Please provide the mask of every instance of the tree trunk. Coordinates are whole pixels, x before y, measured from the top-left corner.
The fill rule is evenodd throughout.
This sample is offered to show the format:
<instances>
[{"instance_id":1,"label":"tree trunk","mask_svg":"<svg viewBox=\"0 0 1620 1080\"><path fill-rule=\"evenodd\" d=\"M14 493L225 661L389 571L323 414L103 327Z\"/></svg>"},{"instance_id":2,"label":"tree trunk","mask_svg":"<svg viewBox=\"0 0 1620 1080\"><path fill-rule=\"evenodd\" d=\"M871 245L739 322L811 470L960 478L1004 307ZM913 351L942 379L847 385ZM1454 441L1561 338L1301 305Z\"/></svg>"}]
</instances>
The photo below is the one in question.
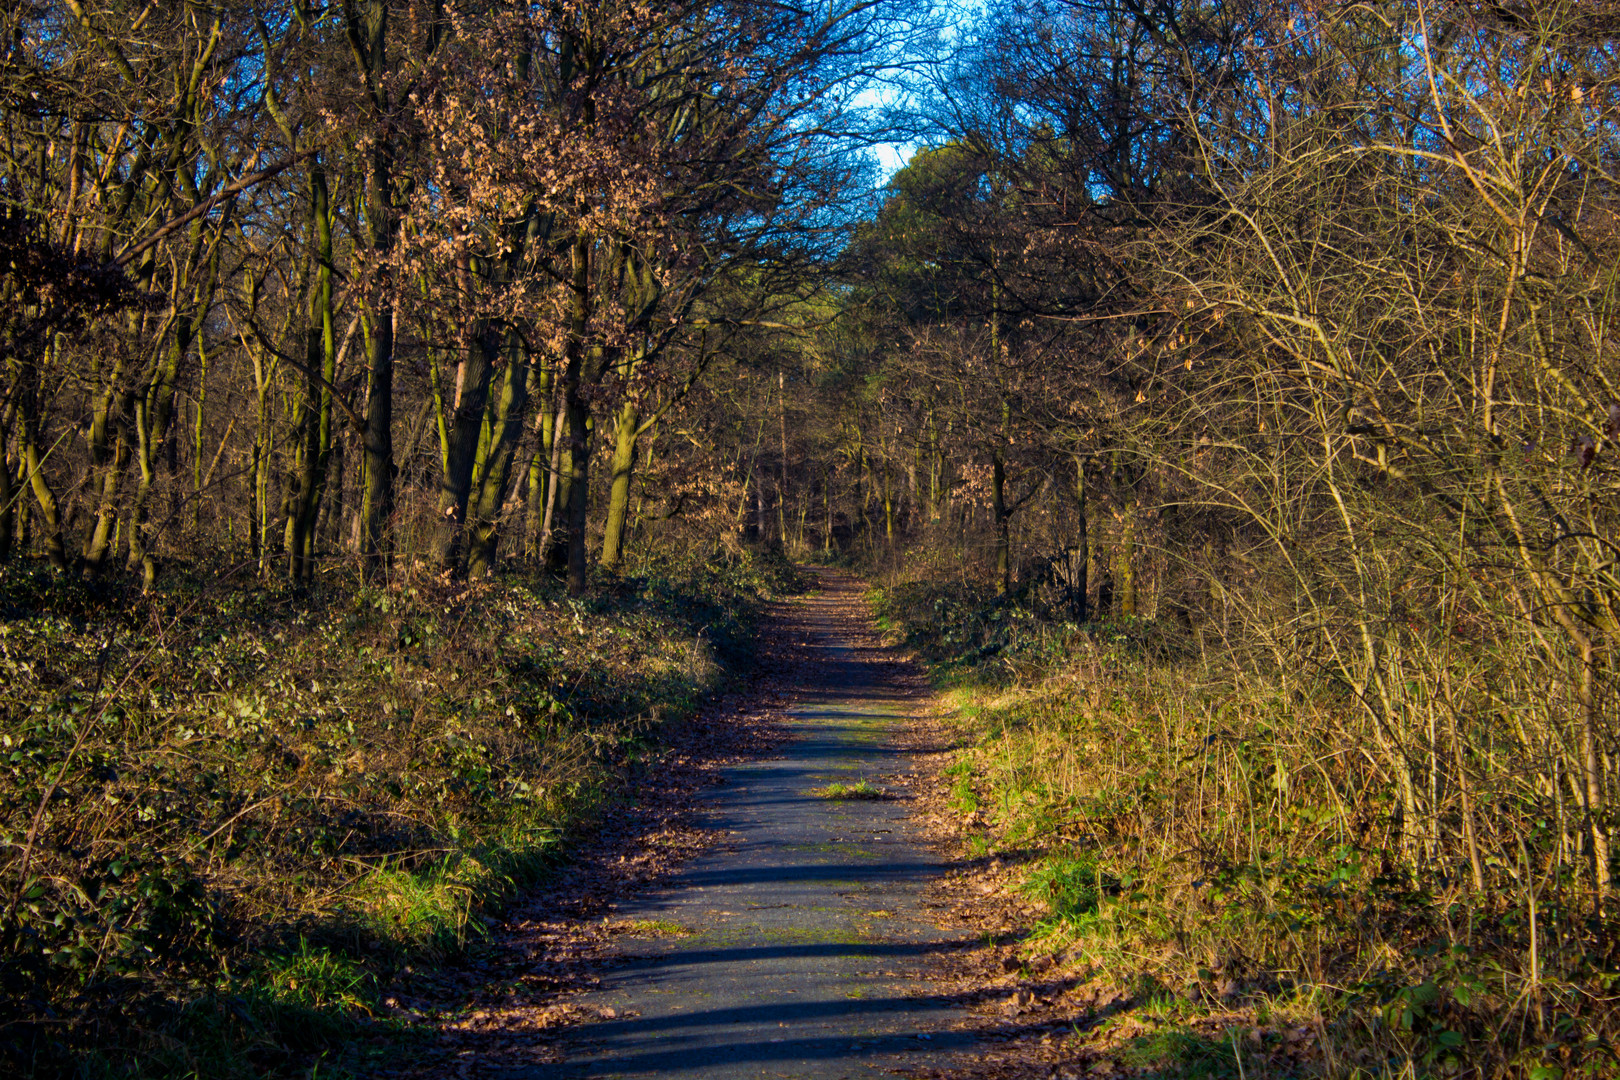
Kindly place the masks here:
<instances>
[{"instance_id":1,"label":"tree trunk","mask_svg":"<svg viewBox=\"0 0 1620 1080\"><path fill-rule=\"evenodd\" d=\"M780 539L785 550L788 546L787 502L789 485L788 462L788 446L785 401L785 373L779 369L778 374L780 438L780 449L781 453L778 496L778 523Z\"/></svg>"},{"instance_id":2,"label":"tree trunk","mask_svg":"<svg viewBox=\"0 0 1620 1080\"><path fill-rule=\"evenodd\" d=\"M1092 575L1097 581L1097 596L1094 615L1098 620L1107 620L1115 616L1115 592L1108 547L1106 543L1092 545L1091 554Z\"/></svg>"},{"instance_id":3,"label":"tree trunk","mask_svg":"<svg viewBox=\"0 0 1620 1080\"><path fill-rule=\"evenodd\" d=\"M10 437L17 407L13 401L0 416L0 565L9 560L12 551L17 502L21 493L14 490L15 464L10 451Z\"/></svg>"},{"instance_id":4,"label":"tree trunk","mask_svg":"<svg viewBox=\"0 0 1620 1080\"><path fill-rule=\"evenodd\" d=\"M999 596L1010 592L1010 515L1005 496L1005 461L1002 447L1010 427L1011 403L1004 395L1001 402L1001 424L993 454L992 485L992 503L996 556L996 589ZM1000 286L995 274L996 262L992 253L990 340L991 369L999 374L1002 357L999 318Z\"/></svg>"},{"instance_id":5,"label":"tree trunk","mask_svg":"<svg viewBox=\"0 0 1620 1080\"><path fill-rule=\"evenodd\" d=\"M1581 764L1585 790L1585 800L1592 842L1598 912L1602 914L1610 886L1610 842L1606 820L1604 761L1598 746L1598 727L1601 720L1595 686L1597 652L1590 637L1583 634L1579 639L1581 669L1578 693L1582 716L1581 741Z\"/></svg>"},{"instance_id":6,"label":"tree trunk","mask_svg":"<svg viewBox=\"0 0 1620 1080\"><path fill-rule=\"evenodd\" d=\"M156 579L156 560L149 548L149 538L145 533L145 525L155 474L152 441L153 426L149 421L149 410L145 400L138 399L135 404L134 428L137 438L136 457L140 475L135 497L131 507L128 523L129 570L140 570L143 580L143 592L150 589Z\"/></svg>"},{"instance_id":7,"label":"tree trunk","mask_svg":"<svg viewBox=\"0 0 1620 1080\"><path fill-rule=\"evenodd\" d=\"M999 445L993 454L992 469L992 504L996 566L996 590L998 595L1006 595L1010 590L1010 518L1005 495L1005 462Z\"/></svg>"},{"instance_id":8,"label":"tree trunk","mask_svg":"<svg viewBox=\"0 0 1620 1080\"><path fill-rule=\"evenodd\" d=\"M540 403L536 424L539 444L530 464L525 535L525 556L534 561L541 556L544 545L544 532L551 493L554 489L557 464L552 455L558 434L553 430L552 393L552 370L550 364L536 364L535 369L539 374L535 397Z\"/></svg>"},{"instance_id":9,"label":"tree trunk","mask_svg":"<svg viewBox=\"0 0 1620 1080\"><path fill-rule=\"evenodd\" d=\"M575 394L569 404L569 485L567 511L567 581L569 596L581 596L586 591L588 574L587 549L589 461L590 441L594 426L592 417L582 399Z\"/></svg>"},{"instance_id":10,"label":"tree trunk","mask_svg":"<svg viewBox=\"0 0 1620 1080\"><path fill-rule=\"evenodd\" d=\"M1126 503L1121 512L1121 526L1119 540L1115 550L1115 581L1117 611L1120 618L1134 618L1138 614L1135 559L1136 551L1136 503L1132 500Z\"/></svg>"},{"instance_id":11,"label":"tree trunk","mask_svg":"<svg viewBox=\"0 0 1620 1080\"><path fill-rule=\"evenodd\" d=\"M268 572L269 554L268 534L270 511L269 506L272 438L270 430L272 419L270 384L271 372L266 372L260 356L256 352L254 356L257 400L256 423L250 475L252 485L250 539L250 548L261 576Z\"/></svg>"},{"instance_id":12,"label":"tree trunk","mask_svg":"<svg viewBox=\"0 0 1620 1080\"><path fill-rule=\"evenodd\" d=\"M373 304L371 324L367 329L368 370L367 409L362 451L365 478L361 519L360 553L365 577L374 583L385 575L391 558L389 525L393 512L394 486L392 440L393 310L387 301Z\"/></svg>"},{"instance_id":13,"label":"tree trunk","mask_svg":"<svg viewBox=\"0 0 1620 1080\"><path fill-rule=\"evenodd\" d=\"M306 584L313 579L316 524L331 451L332 384L336 377L336 346L333 319L333 252L330 204L324 172L317 166L310 173L311 228L316 246L316 267L306 339L304 396L299 408L298 431L299 438L297 480L288 523L287 546L289 578L296 584Z\"/></svg>"},{"instance_id":14,"label":"tree trunk","mask_svg":"<svg viewBox=\"0 0 1620 1080\"><path fill-rule=\"evenodd\" d=\"M328 465L329 472L336 480L331 499L327 501L323 522L318 534L324 535L328 550L341 552L343 548L343 521L347 504L348 490L348 473L345 446L345 436L340 433L333 437L331 458Z\"/></svg>"},{"instance_id":15,"label":"tree trunk","mask_svg":"<svg viewBox=\"0 0 1620 1080\"><path fill-rule=\"evenodd\" d=\"M528 466L525 500L524 544L523 551L526 559L533 560L539 553L539 531L544 512L544 504L549 474L546 469L547 451L544 434L549 434L549 416L542 413L537 422L536 434L542 438L532 454Z\"/></svg>"},{"instance_id":16,"label":"tree trunk","mask_svg":"<svg viewBox=\"0 0 1620 1080\"><path fill-rule=\"evenodd\" d=\"M19 405L22 416L22 455L31 488L38 506L45 555L53 570L63 574L68 569L58 501L43 472L43 454L40 447L40 421L38 409L39 369L38 364L27 364L21 377L27 380Z\"/></svg>"},{"instance_id":17,"label":"tree trunk","mask_svg":"<svg viewBox=\"0 0 1620 1080\"><path fill-rule=\"evenodd\" d=\"M615 569L621 560L632 476L635 462L640 411L635 401L627 397L618 412L614 453L612 459L611 487L600 564L606 569Z\"/></svg>"},{"instance_id":18,"label":"tree trunk","mask_svg":"<svg viewBox=\"0 0 1620 1080\"><path fill-rule=\"evenodd\" d=\"M625 530L624 544L628 545L630 539L645 519L645 509L647 497L648 474L656 468L658 453L658 444L655 436L649 434L647 441L647 464L635 472L639 481L634 512ZM638 438L637 453L639 458L643 443Z\"/></svg>"},{"instance_id":19,"label":"tree trunk","mask_svg":"<svg viewBox=\"0 0 1620 1080\"><path fill-rule=\"evenodd\" d=\"M755 498L754 537L757 542L763 544L767 543L768 539L766 504L762 478L758 475L757 456L750 472L755 478L754 490Z\"/></svg>"},{"instance_id":20,"label":"tree trunk","mask_svg":"<svg viewBox=\"0 0 1620 1080\"><path fill-rule=\"evenodd\" d=\"M196 382L197 391L194 406L193 436L191 450L193 454L192 472L192 544L200 544L202 540L202 513L204 478L203 467L205 427L204 420L207 398L208 356L199 338L198 347L198 370Z\"/></svg>"},{"instance_id":21,"label":"tree trunk","mask_svg":"<svg viewBox=\"0 0 1620 1080\"><path fill-rule=\"evenodd\" d=\"M825 525L823 549L824 553L830 555L834 548L833 542L834 522L831 501L831 476L830 469L823 469L823 496L825 520Z\"/></svg>"},{"instance_id":22,"label":"tree trunk","mask_svg":"<svg viewBox=\"0 0 1620 1080\"><path fill-rule=\"evenodd\" d=\"M133 425L135 395L127 368L127 356L124 350L117 350L112 369L107 375L104 390L92 411L86 446L99 492L96 520L82 548L85 577L98 576L114 547L114 539L119 530L120 498L136 440ZM131 312L125 318L125 332L131 342L146 336L145 313ZM144 254L132 276L144 284L148 284L155 270L156 254L154 249ZM250 290L250 314L256 310L258 291L256 287ZM126 198L133 199L135 193L131 188Z\"/></svg>"},{"instance_id":23,"label":"tree trunk","mask_svg":"<svg viewBox=\"0 0 1620 1080\"><path fill-rule=\"evenodd\" d=\"M134 406L135 452L141 475L129 517L130 569L140 568L145 590L155 582L157 566L152 549L155 537L149 533L149 515L155 487L157 455L163 451L173 495L178 489L178 439L168 442L175 415L179 376L194 341L199 338L219 279L223 235L230 217L230 203L210 236L206 220L200 217L190 226L189 239L192 260L170 285L170 309L174 316L167 349L156 359ZM171 499L170 521L179 516L179 505ZM191 274L202 258L200 280Z\"/></svg>"},{"instance_id":24,"label":"tree trunk","mask_svg":"<svg viewBox=\"0 0 1620 1080\"><path fill-rule=\"evenodd\" d=\"M83 548L84 573L88 578L98 575L110 553L120 511L119 494L131 457L131 432L133 401L129 394L108 394L104 408L99 406L92 420L89 442L93 470L100 471L100 490L96 519Z\"/></svg>"},{"instance_id":25,"label":"tree trunk","mask_svg":"<svg viewBox=\"0 0 1620 1080\"><path fill-rule=\"evenodd\" d=\"M107 558L119 516L119 493L129 464L131 443L129 427L132 410L132 397L123 385L126 376L124 351L119 349L112 371L108 374L106 388L93 409L86 441L92 473L98 480L99 495L96 520L82 550L85 576L92 577L98 575Z\"/></svg>"},{"instance_id":26,"label":"tree trunk","mask_svg":"<svg viewBox=\"0 0 1620 1080\"><path fill-rule=\"evenodd\" d=\"M585 337L590 321L590 238L581 232L572 245L571 318L563 385L565 410L568 418L569 434L568 502L566 506L568 591L571 596L583 595L587 585L586 525L588 512L589 408L581 392L586 348Z\"/></svg>"},{"instance_id":27,"label":"tree trunk","mask_svg":"<svg viewBox=\"0 0 1620 1080\"><path fill-rule=\"evenodd\" d=\"M545 511L540 538L540 553L542 561L558 570L566 567L566 545L556 537L557 507L561 505L566 509L570 489L569 474L562 469L562 456L568 442L567 435L568 410L560 406L556 414L552 447L549 459L548 474L550 478ZM558 562L558 550L564 551L564 557Z\"/></svg>"},{"instance_id":28,"label":"tree trunk","mask_svg":"<svg viewBox=\"0 0 1620 1080\"><path fill-rule=\"evenodd\" d=\"M927 519L930 525L939 521L941 510L939 494L940 476L942 463L940 459L938 430L935 418L930 414L927 427L928 435L927 449L928 477Z\"/></svg>"},{"instance_id":29,"label":"tree trunk","mask_svg":"<svg viewBox=\"0 0 1620 1080\"><path fill-rule=\"evenodd\" d=\"M1089 549L1088 494L1085 458L1076 456L1076 487L1077 523L1075 538L1075 550L1071 556L1070 607L1076 621L1083 623L1088 619L1089 583L1088 579Z\"/></svg>"},{"instance_id":30,"label":"tree trunk","mask_svg":"<svg viewBox=\"0 0 1620 1080\"><path fill-rule=\"evenodd\" d=\"M856 499L859 509L861 526L860 533L863 540L870 540L870 520L868 510L868 496L866 488L866 459L864 442L857 441L857 456L855 473ZM858 441L861 437L857 428L856 434Z\"/></svg>"},{"instance_id":31,"label":"tree trunk","mask_svg":"<svg viewBox=\"0 0 1620 1080\"><path fill-rule=\"evenodd\" d=\"M883 470L882 497L885 520L885 537L888 548L892 551L895 541L895 522L892 466L886 463Z\"/></svg>"},{"instance_id":32,"label":"tree trunk","mask_svg":"<svg viewBox=\"0 0 1620 1080\"><path fill-rule=\"evenodd\" d=\"M33 524L32 504L24 492L28 484L28 471L26 455L19 443L19 464L15 482L15 486L19 493L15 498L16 518L14 545L18 551L27 552L32 544Z\"/></svg>"},{"instance_id":33,"label":"tree trunk","mask_svg":"<svg viewBox=\"0 0 1620 1080\"><path fill-rule=\"evenodd\" d=\"M511 466L526 422L529 396L534 387L534 374L519 336L510 332L507 342L506 365L490 421L487 447L476 467L478 497L473 501L468 530L469 540L468 575L475 579L491 575L495 567L499 538L499 519L504 506Z\"/></svg>"},{"instance_id":34,"label":"tree trunk","mask_svg":"<svg viewBox=\"0 0 1620 1080\"><path fill-rule=\"evenodd\" d=\"M395 465L393 460L392 423L395 316L390 283L385 273L370 301L370 320L366 330L368 385L362 454L365 474L360 551L364 575L370 582L384 578L391 559L391 521L394 510ZM366 172L365 211L370 255L379 265L386 266L394 241L392 160L390 144L379 134L371 147ZM352 14L349 27L351 43L364 43L357 48L376 120L381 127L387 104L385 83L388 72L386 49L389 4L384 0L370 0L363 27Z\"/></svg>"},{"instance_id":35,"label":"tree trunk","mask_svg":"<svg viewBox=\"0 0 1620 1080\"><path fill-rule=\"evenodd\" d=\"M157 567L152 545L154 538L149 532L149 515L155 486L157 455L168 435L176 398L179 371L200 323L200 312L197 319L177 316L172 329L172 336L162 359L155 364L144 391L134 402L133 418L136 463L139 470L137 489L128 517L129 569L142 573L144 590L155 582ZM211 293L211 284L205 291Z\"/></svg>"},{"instance_id":36,"label":"tree trunk","mask_svg":"<svg viewBox=\"0 0 1620 1080\"><path fill-rule=\"evenodd\" d=\"M489 401L489 387L498 358L500 345L496 327L481 319L474 330L458 375L457 391L447 427L448 440L445 473L441 476L435 556L441 571L458 578L463 570L463 541L474 471L478 458Z\"/></svg>"}]
</instances>

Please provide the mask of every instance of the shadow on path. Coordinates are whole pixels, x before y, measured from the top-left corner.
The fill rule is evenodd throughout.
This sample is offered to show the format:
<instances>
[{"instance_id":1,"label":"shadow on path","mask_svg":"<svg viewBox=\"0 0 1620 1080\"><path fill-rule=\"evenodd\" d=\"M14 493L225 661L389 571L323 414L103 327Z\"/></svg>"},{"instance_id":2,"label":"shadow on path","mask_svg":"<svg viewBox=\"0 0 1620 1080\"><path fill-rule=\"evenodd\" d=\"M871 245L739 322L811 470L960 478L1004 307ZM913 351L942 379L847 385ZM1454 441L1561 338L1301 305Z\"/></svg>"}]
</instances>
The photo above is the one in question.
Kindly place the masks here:
<instances>
[{"instance_id":1,"label":"shadow on path","mask_svg":"<svg viewBox=\"0 0 1620 1080\"><path fill-rule=\"evenodd\" d=\"M618 906L617 919L645 929L620 938L596 990L576 1000L606 1020L572 1029L557 1046L564 1060L491 1074L515 1078L660 1076L832 1078L877 1075L902 1067L930 1064L973 1041L960 1027L965 1011L932 990L924 976L929 953L963 945L940 930L923 899L923 888L948 867L910 833L903 804L896 799L828 800L816 792L834 782L880 785L907 766L891 737L903 710L917 701L917 689L886 651L874 645L858 584L844 575L824 574L822 591L801 607L797 646L810 662L804 682L793 690L787 720L793 737L777 759L734 765L711 793L700 824L726 836L729 842L700 855L657 889Z\"/></svg>"}]
</instances>

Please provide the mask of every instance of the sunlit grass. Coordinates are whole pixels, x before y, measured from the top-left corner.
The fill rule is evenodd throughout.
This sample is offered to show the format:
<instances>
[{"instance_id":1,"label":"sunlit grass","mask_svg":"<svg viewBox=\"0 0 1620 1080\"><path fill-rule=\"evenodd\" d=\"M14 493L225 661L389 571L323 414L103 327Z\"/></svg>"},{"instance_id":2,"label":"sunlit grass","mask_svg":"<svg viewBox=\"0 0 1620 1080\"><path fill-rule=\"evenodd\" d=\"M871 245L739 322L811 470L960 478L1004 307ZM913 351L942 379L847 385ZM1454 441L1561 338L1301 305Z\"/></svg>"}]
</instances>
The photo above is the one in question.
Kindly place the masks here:
<instances>
[{"instance_id":1,"label":"sunlit grass","mask_svg":"<svg viewBox=\"0 0 1620 1080\"><path fill-rule=\"evenodd\" d=\"M890 797L889 792L865 779L851 783L833 782L821 787L811 789L811 794L818 798L836 801L883 800Z\"/></svg>"},{"instance_id":2,"label":"sunlit grass","mask_svg":"<svg viewBox=\"0 0 1620 1080\"><path fill-rule=\"evenodd\" d=\"M376 1002L378 982L376 973L354 959L321 947L313 947L301 938L295 952L282 956L273 956L265 963L262 974L262 983L280 1003L315 1010L337 1010L370 1013Z\"/></svg>"}]
</instances>

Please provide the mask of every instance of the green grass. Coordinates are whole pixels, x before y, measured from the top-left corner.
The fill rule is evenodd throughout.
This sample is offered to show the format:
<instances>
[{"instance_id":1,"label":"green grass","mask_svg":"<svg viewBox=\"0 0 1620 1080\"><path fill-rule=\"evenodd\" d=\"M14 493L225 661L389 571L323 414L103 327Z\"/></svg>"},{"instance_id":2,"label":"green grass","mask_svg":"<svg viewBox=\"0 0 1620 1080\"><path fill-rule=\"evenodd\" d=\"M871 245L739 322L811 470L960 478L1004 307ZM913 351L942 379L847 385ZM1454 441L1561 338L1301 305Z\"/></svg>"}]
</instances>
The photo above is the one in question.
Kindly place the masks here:
<instances>
[{"instance_id":1,"label":"green grass","mask_svg":"<svg viewBox=\"0 0 1620 1080\"><path fill-rule=\"evenodd\" d=\"M1127 1039L1119 1049L1119 1064L1172 1080L1246 1080L1247 1075L1240 1057L1248 1049L1241 1034L1235 1032L1226 1040L1212 1038L1196 1030L1178 1026L1170 1026Z\"/></svg>"},{"instance_id":2,"label":"green grass","mask_svg":"<svg viewBox=\"0 0 1620 1080\"><path fill-rule=\"evenodd\" d=\"M833 782L821 787L811 789L811 794L818 798L836 801L882 800L891 798L886 790L863 779L853 783Z\"/></svg>"},{"instance_id":3,"label":"green grass","mask_svg":"<svg viewBox=\"0 0 1620 1080\"><path fill-rule=\"evenodd\" d=\"M356 959L325 948L312 947L302 939L296 952L268 959L262 970L262 985L270 991L279 1004L315 1011L339 1011L369 1014L376 1003L378 983L376 973Z\"/></svg>"},{"instance_id":4,"label":"green grass","mask_svg":"<svg viewBox=\"0 0 1620 1080\"><path fill-rule=\"evenodd\" d=\"M950 791L949 805L957 812L966 815L977 812L981 806L974 783L973 766L970 760L962 759L945 769L943 775L952 779Z\"/></svg>"},{"instance_id":5,"label":"green grass","mask_svg":"<svg viewBox=\"0 0 1620 1080\"><path fill-rule=\"evenodd\" d=\"M1095 858L1087 854L1076 857L1053 856L1044 860L1025 880L1024 892L1033 898L1043 901L1055 919L1068 920L1097 913L1103 885L1103 875Z\"/></svg>"}]
</instances>

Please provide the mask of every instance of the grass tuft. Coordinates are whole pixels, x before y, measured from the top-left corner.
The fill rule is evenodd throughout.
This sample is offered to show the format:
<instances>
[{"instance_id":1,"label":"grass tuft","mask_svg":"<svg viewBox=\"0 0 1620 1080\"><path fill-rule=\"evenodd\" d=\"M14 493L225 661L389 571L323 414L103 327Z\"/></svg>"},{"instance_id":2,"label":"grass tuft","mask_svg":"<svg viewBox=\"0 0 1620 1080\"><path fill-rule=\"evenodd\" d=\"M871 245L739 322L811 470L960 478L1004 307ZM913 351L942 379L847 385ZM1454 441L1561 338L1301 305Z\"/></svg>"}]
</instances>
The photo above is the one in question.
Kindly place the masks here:
<instances>
[{"instance_id":1,"label":"grass tuft","mask_svg":"<svg viewBox=\"0 0 1620 1080\"><path fill-rule=\"evenodd\" d=\"M818 798L837 801L884 800L891 797L887 790L863 779L853 783L833 782L821 787L811 789L811 794Z\"/></svg>"}]
</instances>

